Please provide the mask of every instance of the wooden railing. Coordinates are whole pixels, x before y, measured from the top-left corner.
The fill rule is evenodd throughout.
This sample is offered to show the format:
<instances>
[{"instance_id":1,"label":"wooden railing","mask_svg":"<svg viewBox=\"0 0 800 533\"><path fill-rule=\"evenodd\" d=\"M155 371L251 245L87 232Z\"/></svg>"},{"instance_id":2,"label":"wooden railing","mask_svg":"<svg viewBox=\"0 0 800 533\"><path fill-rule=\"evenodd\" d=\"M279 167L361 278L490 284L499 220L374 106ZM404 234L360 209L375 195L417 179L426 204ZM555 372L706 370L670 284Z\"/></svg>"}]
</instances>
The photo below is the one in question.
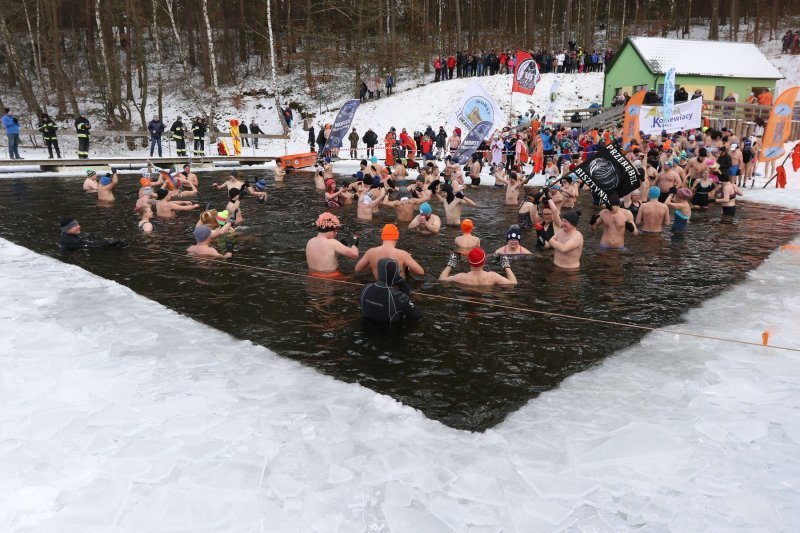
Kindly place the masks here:
<instances>
[{"instance_id":1,"label":"wooden railing","mask_svg":"<svg viewBox=\"0 0 800 533\"><path fill-rule=\"evenodd\" d=\"M90 130L91 138L106 137L129 138L141 138L150 139L150 133L145 130L128 131L116 130ZM257 139L289 139L290 135L280 134L239 134L240 138ZM205 138L213 144L219 138L223 138L230 137L230 132L208 132ZM77 132L71 129L62 129L58 129L57 136L60 138L77 138ZM19 134L24 135L40 136L42 133L35 129L21 129ZM166 130L162 136L163 140L172 139L172 134ZM185 140L188 142L195 139L188 131Z\"/></svg>"}]
</instances>

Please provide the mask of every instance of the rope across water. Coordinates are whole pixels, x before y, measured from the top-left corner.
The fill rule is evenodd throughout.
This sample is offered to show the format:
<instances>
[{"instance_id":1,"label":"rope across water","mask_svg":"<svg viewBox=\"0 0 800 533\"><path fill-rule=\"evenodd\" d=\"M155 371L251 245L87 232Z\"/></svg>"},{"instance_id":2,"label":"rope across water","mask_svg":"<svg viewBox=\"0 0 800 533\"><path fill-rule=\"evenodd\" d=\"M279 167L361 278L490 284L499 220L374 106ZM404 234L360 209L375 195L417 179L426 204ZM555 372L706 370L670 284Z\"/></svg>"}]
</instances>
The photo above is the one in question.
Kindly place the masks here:
<instances>
[{"instance_id":1,"label":"rope across water","mask_svg":"<svg viewBox=\"0 0 800 533\"><path fill-rule=\"evenodd\" d=\"M549 311L544 311L496 303L475 300L470 298L458 298L419 292L414 292L414 296L451 301L461 302L539 315L628 328L711 340L768 349L800 352L800 348L795 348L776 345L765 345L761 343L721 337L696 333L641 325L623 322L585 317ZM322 282L330 282L363 287L362 283L345 280L317 277L307 273L287 271L235 262L228 259L212 257L193 257L204 261L220 262L224 264L283 275L311 279ZM187 254L165 251L161 253L187 258Z\"/></svg>"}]
</instances>

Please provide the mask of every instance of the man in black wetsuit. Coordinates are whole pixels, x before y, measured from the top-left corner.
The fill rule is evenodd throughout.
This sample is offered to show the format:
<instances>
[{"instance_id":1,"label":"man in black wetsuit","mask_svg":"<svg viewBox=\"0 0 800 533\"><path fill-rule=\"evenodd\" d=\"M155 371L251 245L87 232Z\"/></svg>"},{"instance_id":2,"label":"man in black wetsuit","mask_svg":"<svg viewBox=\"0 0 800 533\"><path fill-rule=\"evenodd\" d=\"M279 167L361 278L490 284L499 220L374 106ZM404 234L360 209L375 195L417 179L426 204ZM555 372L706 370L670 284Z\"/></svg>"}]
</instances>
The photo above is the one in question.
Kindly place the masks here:
<instances>
[{"instance_id":1,"label":"man in black wetsuit","mask_svg":"<svg viewBox=\"0 0 800 533\"><path fill-rule=\"evenodd\" d=\"M362 291L360 300L363 317L371 320L390 324L399 321L405 316L415 320L422 320L422 315L414 305L409 296L409 290L399 273L398 263L394 259L388 258L383 258L378 261L377 277L378 282L367 285Z\"/></svg>"},{"instance_id":2,"label":"man in black wetsuit","mask_svg":"<svg viewBox=\"0 0 800 533\"><path fill-rule=\"evenodd\" d=\"M58 247L63 250L70 250L116 246L125 246L126 241L118 239L99 239L95 240L91 234L81 234L79 222L73 218L66 218L61 221L61 234L58 243Z\"/></svg>"}]
</instances>

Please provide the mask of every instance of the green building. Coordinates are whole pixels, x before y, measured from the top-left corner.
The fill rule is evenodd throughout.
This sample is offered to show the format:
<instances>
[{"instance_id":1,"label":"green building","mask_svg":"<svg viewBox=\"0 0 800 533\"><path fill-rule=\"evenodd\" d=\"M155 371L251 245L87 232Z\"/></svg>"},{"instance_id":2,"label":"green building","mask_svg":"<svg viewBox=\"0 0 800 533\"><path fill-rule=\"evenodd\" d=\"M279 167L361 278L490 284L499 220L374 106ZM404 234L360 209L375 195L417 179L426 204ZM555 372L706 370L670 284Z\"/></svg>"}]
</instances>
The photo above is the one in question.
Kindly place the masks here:
<instances>
[{"instance_id":1,"label":"green building","mask_svg":"<svg viewBox=\"0 0 800 533\"><path fill-rule=\"evenodd\" d=\"M640 90L653 88L662 96L665 72L672 66L676 69L676 86L684 86L691 97L695 89L700 89L705 100L722 100L732 92L738 102L745 102L751 91L757 94L765 87L774 93L775 81L784 77L754 44L645 37L628 37L607 67L604 80L603 106L610 106L614 97L626 91L631 96Z\"/></svg>"}]
</instances>

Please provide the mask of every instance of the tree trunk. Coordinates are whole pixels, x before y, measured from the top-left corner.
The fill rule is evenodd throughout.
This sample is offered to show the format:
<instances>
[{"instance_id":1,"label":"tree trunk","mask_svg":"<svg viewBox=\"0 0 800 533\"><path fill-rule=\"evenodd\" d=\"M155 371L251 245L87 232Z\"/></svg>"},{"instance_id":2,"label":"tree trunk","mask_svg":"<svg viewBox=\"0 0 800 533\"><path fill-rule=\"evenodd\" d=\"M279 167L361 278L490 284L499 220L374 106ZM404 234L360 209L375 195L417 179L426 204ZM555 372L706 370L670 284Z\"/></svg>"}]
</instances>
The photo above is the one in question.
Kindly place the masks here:
<instances>
[{"instance_id":1,"label":"tree trunk","mask_svg":"<svg viewBox=\"0 0 800 533\"><path fill-rule=\"evenodd\" d=\"M566 44L567 42L572 40L572 0L565 0L565 13L563 30L564 34L564 43Z\"/></svg>"},{"instance_id":2,"label":"tree trunk","mask_svg":"<svg viewBox=\"0 0 800 533\"><path fill-rule=\"evenodd\" d=\"M729 40L734 41L738 41L739 21L740 17L739 12L739 0L731 0L730 11L730 19L731 23L730 25Z\"/></svg>"},{"instance_id":3,"label":"tree trunk","mask_svg":"<svg viewBox=\"0 0 800 533\"><path fill-rule=\"evenodd\" d=\"M214 119L218 102L218 88L217 67L214 49L213 35L208 14L208 0L202 0L202 12L205 25L208 42L208 50L211 81L211 109L209 113L211 118L210 125L213 130L214 127ZM272 61L273 75L274 75L274 57ZM274 53L272 46L271 47L271 53ZM269 2L268 4L268 15L269 13ZM271 39L271 45L273 44Z\"/></svg>"},{"instance_id":4,"label":"tree trunk","mask_svg":"<svg viewBox=\"0 0 800 533\"><path fill-rule=\"evenodd\" d=\"M4 44L6 60L16 76L22 96L30 110L39 116L44 112L36 97L30 80L27 76L27 73L23 63L20 59L18 52L15 45L16 40L11 35L6 24L5 19L0 18L0 36Z\"/></svg>"},{"instance_id":5,"label":"tree trunk","mask_svg":"<svg viewBox=\"0 0 800 533\"><path fill-rule=\"evenodd\" d=\"M460 0L454 0L454 5L456 24L456 48L460 49L462 45L462 40L461 38L462 34L461 13Z\"/></svg>"},{"instance_id":6,"label":"tree trunk","mask_svg":"<svg viewBox=\"0 0 800 533\"><path fill-rule=\"evenodd\" d=\"M719 40L719 0L710 0L711 15L709 25L709 32L708 39L713 41Z\"/></svg>"},{"instance_id":7,"label":"tree trunk","mask_svg":"<svg viewBox=\"0 0 800 533\"><path fill-rule=\"evenodd\" d=\"M535 0L526 0L525 26L526 42L528 49L533 49L535 45L535 36L534 29L536 17L536 13Z\"/></svg>"},{"instance_id":8,"label":"tree trunk","mask_svg":"<svg viewBox=\"0 0 800 533\"><path fill-rule=\"evenodd\" d=\"M585 0L584 27L583 38L585 51L589 51L593 49L594 45L593 33L594 31L592 8L592 0Z\"/></svg>"}]
</instances>

